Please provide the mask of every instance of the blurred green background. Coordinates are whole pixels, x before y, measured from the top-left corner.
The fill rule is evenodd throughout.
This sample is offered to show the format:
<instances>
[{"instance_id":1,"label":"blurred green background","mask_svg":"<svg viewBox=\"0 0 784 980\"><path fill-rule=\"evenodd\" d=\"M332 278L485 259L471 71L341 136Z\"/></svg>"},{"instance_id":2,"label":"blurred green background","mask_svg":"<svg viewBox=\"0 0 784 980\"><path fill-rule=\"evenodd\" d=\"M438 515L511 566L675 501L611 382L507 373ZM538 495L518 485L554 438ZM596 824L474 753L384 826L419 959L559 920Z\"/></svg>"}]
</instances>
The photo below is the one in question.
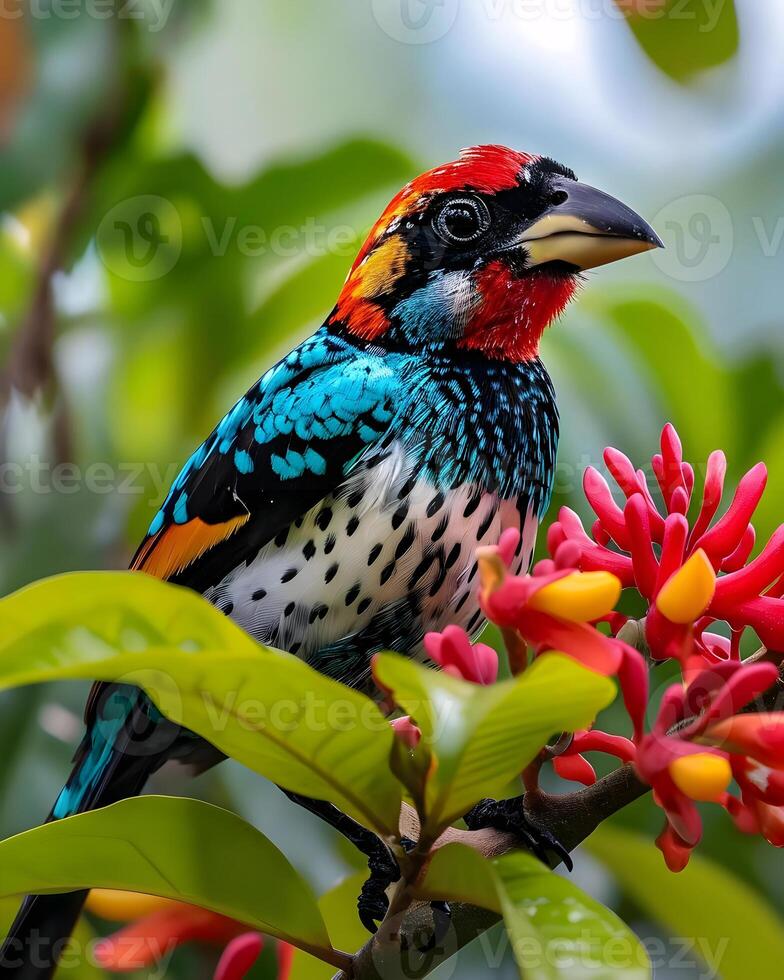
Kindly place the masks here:
<instances>
[{"instance_id":1,"label":"blurred green background","mask_svg":"<svg viewBox=\"0 0 784 980\"><path fill-rule=\"evenodd\" d=\"M612 443L642 464L651 456L663 421L673 420L698 471L711 448L726 450L733 480L760 458L768 462L772 479L756 526L761 540L779 523L784 470L784 353L780 287L784 246L781 176L784 171L784 7L776 0L365 0L363 4L193 0L4 0L0 21L0 534L0 589L5 593L43 575L74 569L123 567L180 464L240 392L328 313L365 230L396 189L418 171L454 157L461 146L490 141L548 154L574 168L580 178L621 197L652 221L669 248L592 274L580 301L544 340L543 355L557 386L563 421L556 502L579 508L579 473ZM84 687L66 685L0 696L0 832L4 836L41 822L66 773L79 730ZM356 863L339 841L258 777L229 762L192 784L164 771L152 789L194 794L231 806L267 832L323 892ZM784 899L782 854L736 833L724 815L709 812L703 853L739 876L709 887L728 922L755 931L747 883L775 909ZM662 945L656 978L716 976L673 938L667 915L586 853L578 863L577 881ZM497 932L433 974L441 978L514 975ZM681 915L682 936L699 936L679 879L657 877L649 890ZM211 952L192 948L174 956L167 977L208 977ZM661 818L644 800L617 823L655 835ZM275 975L270 950L253 976Z\"/></svg>"}]
</instances>

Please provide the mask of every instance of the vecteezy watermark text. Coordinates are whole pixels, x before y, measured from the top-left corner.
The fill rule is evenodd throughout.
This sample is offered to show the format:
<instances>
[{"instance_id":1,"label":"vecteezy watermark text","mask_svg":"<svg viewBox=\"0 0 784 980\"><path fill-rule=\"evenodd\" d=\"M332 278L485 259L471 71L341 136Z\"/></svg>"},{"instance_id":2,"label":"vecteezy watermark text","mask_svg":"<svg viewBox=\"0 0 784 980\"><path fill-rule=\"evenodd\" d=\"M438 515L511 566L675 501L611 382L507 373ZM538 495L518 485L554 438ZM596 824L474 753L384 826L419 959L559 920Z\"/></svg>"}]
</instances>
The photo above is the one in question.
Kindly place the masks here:
<instances>
[{"instance_id":1,"label":"vecteezy watermark text","mask_svg":"<svg viewBox=\"0 0 784 980\"><path fill-rule=\"evenodd\" d=\"M315 258L330 254L352 258L356 250L360 233L358 229L348 224L326 224L308 216L299 224L282 224L269 228L258 224L243 222L235 215L215 217L201 213L195 222L188 222L187 243L183 227L183 216L173 202L157 195L139 195L119 202L104 216L96 231L96 243L99 256L109 271L120 278L135 282L150 281L162 278L176 266L184 249L206 249L210 255L220 259L233 252L247 258L257 258L269 254L286 260L303 256Z\"/></svg>"},{"instance_id":2,"label":"vecteezy watermark text","mask_svg":"<svg viewBox=\"0 0 784 980\"><path fill-rule=\"evenodd\" d=\"M727 0L479 0L471 5L489 21L515 20L524 24L546 19L555 22L563 22L577 18L593 22L603 19L621 20L625 18L652 21L678 21L695 23L699 33L707 34L715 30L727 5ZM456 22L464 0L371 0L371 10L376 23L387 36L400 43L418 45L437 42L448 33Z\"/></svg>"},{"instance_id":3,"label":"vecteezy watermark text","mask_svg":"<svg viewBox=\"0 0 784 980\"><path fill-rule=\"evenodd\" d=\"M102 22L112 19L135 21L152 33L156 33L164 29L169 19L175 0L27 0L23 5L16 0L0 0L0 19L17 19L23 16L42 21L54 20L71 21L84 17Z\"/></svg>"},{"instance_id":4,"label":"vecteezy watermark text","mask_svg":"<svg viewBox=\"0 0 784 980\"><path fill-rule=\"evenodd\" d=\"M6 461L0 464L0 495L15 495L26 492L38 495L73 495L83 492L99 495L134 495L149 494L148 504L159 504L179 470L178 464L158 465L153 463L131 462L121 462L114 464L103 461L95 461L85 465L69 462L51 463L35 453L21 461Z\"/></svg>"}]
</instances>

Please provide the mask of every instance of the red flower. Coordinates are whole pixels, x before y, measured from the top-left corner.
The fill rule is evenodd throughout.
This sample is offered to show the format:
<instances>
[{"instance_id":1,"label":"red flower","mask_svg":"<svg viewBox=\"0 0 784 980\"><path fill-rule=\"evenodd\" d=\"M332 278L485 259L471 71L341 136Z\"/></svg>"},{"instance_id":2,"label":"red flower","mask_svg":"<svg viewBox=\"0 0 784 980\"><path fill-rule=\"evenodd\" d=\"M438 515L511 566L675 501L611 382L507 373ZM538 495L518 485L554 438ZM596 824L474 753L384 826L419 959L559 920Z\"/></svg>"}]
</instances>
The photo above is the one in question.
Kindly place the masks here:
<instances>
[{"instance_id":1,"label":"red flower","mask_svg":"<svg viewBox=\"0 0 784 980\"><path fill-rule=\"evenodd\" d=\"M225 949L221 957L214 975L214 980L242 980L253 966L258 958L263 947L263 938L259 933L252 932L242 934L231 941Z\"/></svg>"},{"instance_id":2,"label":"red flower","mask_svg":"<svg viewBox=\"0 0 784 980\"><path fill-rule=\"evenodd\" d=\"M774 822L766 810L757 813L758 806L779 807L784 801L784 779L771 778L764 767L774 766L784 770L784 725L771 723L771 715L737 713L773 684L779 673L773 664L759 663L745 666L735 660L713 665L697 674L687 686L675 684L664 694L652 732L639 739L634 764L641 779L653 788L655 801L665 812L668 825L657 842L671 870L681 870L688 862L688 852L699 842L703 827L694 801L717 802L726 807L738 821L750 814L758 824ZM742 801L730 797L727 791L733 776L742 790ZM777 844L779 837L770 832L768 839Z\"/></svg>"},{"instance_id":3,"label":"red flower","mask_svg":"<svg viewBox=\"0 0 784 980\"><path fill-rule=\"evenodd\" d=\"M133 893L98 889L90 893L86 909L103 918L114 920L132 920L130 924L96 944L95 953L98 965L111 972L137 971L154 965L184 943L195 941L225 947L213 980L241 980L252 967L262 950L264 939L260 934L248 931L247 925L202 908L161 898ZM293 947L283 942L277 942L278 980L287 980L290 972Z\"/></svg>"},{"instance_id":4,"label":"red flower","mask_svg":"<svg viewBox=\"0 0 784 980\"><path fill-rule=\"evenodd\" d=\"M498 547L478 548L480 575L480 602L487 617L498 626L515 631L534 648L535 654L548 650L559 650L606 676L617 673L628 647L615 639L602 635L592 624L612 611L620 593L620 583L613 575L602 572L580 574L570 559L579 559L579 550L563 549L554 561L539 562L531 575L508 575L508 568L520 534L511 528L505 532Z\"/></svg>"},{"instance_id":5,"label":"red flower","mask_svg":"<svg viewBox=\"0 0 784 980\"><path fill-rule=\"evenodd\" d=\"M390 724L398 738L411 749L415 748L421 739L421 731L408 715L390 721Z\"/></svg>"},{"instance_id":6,"label":"red flower","mask_svg":"<svg viewBox=\"0 0 784 980\"><path fill-rule=\"evenodd\" d=\"M509 575L509 568L519 541L519 532L510 529L504 532L498 546L477 549L480 577L480 602L487 617L502 629L513 671L524 670L527 662L526 644L532 645L535 656L550 649L566 654L590 669L607 676L617 674L626 706L637 733L641 733L647 698L647 671L641 655L625 643L598 630L594 624L613 616L614 607L620 595L621 583L613 574L601 570L588 573L578 572L576 565L580 557L580 549L567 543L561 547L555 559L539 562L530 575Z\"/></svg>"},{"instance_id":7,"label":"red flower","mask_svg":"<svg viewBox=\"0 0 784 980\"><path fill-rule=\"evenodd\" d=\"M112 935L101 940L95 947L95 953L98 964L103 968L112 972L125 972L136 971L155 964L186 942L198 941L221 946L247 931L247 926L212 912L182 903L168 903L159 909L131 923Z\"/></svg>"},{"instance_id":8,"label":"red flower","mask_svg":"<svg viewBox=\"0 0 784 980\"><path fill-rule=\"evenodd\" d=\"M434 632L427 633L424 638L425 649L431 659L439 665L445 673L482 685L493 684L497 679L499 663L496 651L482 643L473 644L464 629L450 624L442 633Z\"/></svg>"},{"instance_id":9,"label":"red flower","mask_svg":"<svg viewBox=\"0 0 784 980\"><path fill-rule=\"evenodd\" d=\"M596 774L592 766L582 754L589 751L597 751L614 756L624 763L633 761L636 754L635 744L624 737L596 730L587 730L575 733L566 749L553 759L553 768L560 777L566 780L579 782L585 785L592 785L596 780Z\"/></svg>"},{"instance_id":10,"label":"red flower","mask_svg":"<svg viewBox=\"0 0 784 980\"><path fill-rule=\"evenodd\" d=\"M746 627L753 628L767 647L784 649L784 526L780 527L757 558L748 562L756 536L750 521L766 486L766 468L760 463L744 475L726 512L714 522L722 497L726 467L724 454L716 451L709 457L699 513L691 527L686 516L694 488L694 469L683 460L680 440L671 424L662 431L661 452L651 459L664 507L663 515L651 497L643 471L636 471L626 456L614 449L605 450L605 464L626 498L623 509L616 504L608 485L599 472L589 466L584 475L584 492L597 516L590 538L576 514L564 507L548 532L548 547L557 562L563 547L579 550L576 566L587 571L606 570L617 576L625 587L634 586L650 602L645 627L651 654L658 659L677 658L683 663L695 653L712 662L738 657L741 634ZM728 643L707 629L719 619L731 626L732 638Z\"/></svg>"}]
</instances>

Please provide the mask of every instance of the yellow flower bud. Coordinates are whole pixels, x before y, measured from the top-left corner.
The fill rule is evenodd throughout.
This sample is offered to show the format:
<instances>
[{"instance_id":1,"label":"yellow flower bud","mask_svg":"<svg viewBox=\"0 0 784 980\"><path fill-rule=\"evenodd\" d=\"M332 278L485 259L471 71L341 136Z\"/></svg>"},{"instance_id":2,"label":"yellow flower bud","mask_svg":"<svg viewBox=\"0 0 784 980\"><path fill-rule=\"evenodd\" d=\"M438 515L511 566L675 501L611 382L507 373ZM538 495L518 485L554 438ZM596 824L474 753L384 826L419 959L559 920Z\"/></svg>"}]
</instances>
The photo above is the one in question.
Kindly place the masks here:
<instances>
[{"instance_id":1,"label":"yellow flower bud","mask_svg":"<svg viewBox=\"0 0 784 980\"><path fill-rule=\"evenodd\" d=\"M559 579L536 592L529 602L529 608L573 622L586 622L600 618L613 610L620 596L621 590L621 581L611 573L603 571L580 573L576 572Z\"/></svg>"},{"instance_id":2,"label":"yellow flower bud","mask_svg":"<svg viewBox=\"0 0 784 980\"><path fill-rule=\"evenodd\" d=\"M684 625L693 623L706 611L714 596L716 584L716 574L705 552L699 548L683 566L668 579L656 598L656 605L660 612L671 622Z\"/></svg>"},{"instance_id":3,"label":"yellow flower bud","mask_svg":"<svg viewBox=\"0 0 784 980\"><path fill-rule=\"evenodd\" d=\"M693 800L718 802L732 779L731 765L725 757L709 753L697 753L680 757L669 764L669 772L678 789Z\"/></svg>"}]
</instances>

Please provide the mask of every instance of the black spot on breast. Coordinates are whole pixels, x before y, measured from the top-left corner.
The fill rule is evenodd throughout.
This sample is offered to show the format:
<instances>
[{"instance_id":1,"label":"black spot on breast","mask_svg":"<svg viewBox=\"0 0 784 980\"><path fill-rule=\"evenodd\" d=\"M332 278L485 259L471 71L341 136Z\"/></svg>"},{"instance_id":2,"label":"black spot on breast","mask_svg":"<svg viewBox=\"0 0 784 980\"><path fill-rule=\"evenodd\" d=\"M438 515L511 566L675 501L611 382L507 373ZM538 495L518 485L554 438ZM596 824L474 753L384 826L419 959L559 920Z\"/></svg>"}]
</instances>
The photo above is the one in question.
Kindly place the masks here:
<instances>
[{"instance_id":1,"label":"black spot on breast","mask_svg":"<svg viewBox=\"0 0 784 980\"><path fill-rule=\"evenodd\" d=\"M290 601L286 606L284 610L284 616L289 617L295 611L296 605L294 601Z\"/></svg>"},{"instance_id":2,"label":"black spot on breast","mask_svg":"<svg viewBox=\"0 0 784 980\"><path fill-rule=\"evenodd\" d=\"M381 573L380 578L380 584L383 585L387 582L393 573L395 569L395 562L396 561L392 560L384 567Z\"/></svg>"},{"instance_id":3,"label":"black spot on breast","mask_svg":"<svg viewBox=\"0 0 784 980\"><path fill-rule=\"evenodd\" d=\"M395 552L395 559L400 559L411 547L415 539L416 535L415 527L413 523L410 523L407 528L404 534L398 543Z\"/></svg>"},{"instance_id":4,"label":"black spot on breast","mask_svg":"<svg viewBox=\"0 0 784 980\"><path fill-rule=\"evenodd\" d=\"M301 641L297 641L290 645L288 652L293 655L296 655L301 647L302 644Z\"/></svg>"},{"instance_id":5,"label":"black spot on breast","mask_svg":"<svg viewBox=\"0 0 784 980\"><path fill-rule=\"evenodd\" d=\"M284 584L292 580L298 573L299 569L294 567L287 570L281 577L281 584Z\"/></svg>"},{"instance_id":6,"label":"black spot on breast","mask_svg":"<svg viewBox=\"0 0 784 980\"><path fill-rule=\"evenodd\" d=\"M223 613L228 616L233 612L234 606L234 602L227 602L222 608Z\"/></svg>"},{"instance_id":7,"label":"black spot on breast","mask_svg":"<svg viewBox=\"0 0 784 980\"><path fill-rule=\"evenodd\" d=\"M481 542L487 533L495 517L497 512L495 507L492 507L480 525L477 531L477 541Z\"/></svg>"},{"instance_id":8,"label":"black spot on breast","mask_svg":"<svg viewBox=\"0 0 784 980\"><path fill-rule=\"evenodd\" d=\"M334 550L336 543L336 536L334 533L330 533L325 539L324 550L325 555L330 554Z\"/></svg>"},{"instance_id":9,"label":"black spot on breast","mask_svg":"<svg viewBox=\"0 0 784 980\"><path fill-rule=\"evenodd\" d=\"M358 489L351 492L346 499L346 503L349 508L355 508L362 501L365 492L364 489Z\"/></svg>"},{"instance_id":10,"label":"black spot on breast","mask_svg":"<svg viewBox=\"0 0 784 980\"><path fill-rule=\"evenodd\" d=\"M305 545L302 550L303 555L307 561L312 559L316 552L316 548L315 543L311 538Z\"/></svg>"},{"instance_id":11,"label":"black spot on breast","mask_svg":"<svg viewBox=\"0 0 784 980\"><path fill-rule=\"evenodd\" d=\"M311 609L308 619L309 624L311 625L318 619L323 619L328 611L328 607L323 603L316 603Z\"/></svg>"},{"instance_id":12,"label":"black spot on breast","mask_svg":"<svg viewBox=\"0 0 784 980\"><path fill-rule=\"evenodd\" d=\"M409 506L409 501L405 499L395 511L392 516L391 523L393 530L397 530L405 520L408 514Z\"/></svg>"},{"instance_id":13,"label":"black spot on breast","mask_svg":"<svg viewBox=\"0 0 784 980\"><path fill-rule=\"evenodd\" d=\"M414 474L408 478L401 487L396 497L401 500L409 496L415 485L418 479L418 475Z\"/></svg>"},{"instance_id":14,"label":"black spot on breast","mask_svg":"<svg viewBox=\"0 0 784 980\"><path fill-rule=\"evenodd\" d=\"M428 518L433 517L441 508L445 501L444 493L438 492L431 500L428 504L426 510L426 514Z\"/></svg>"},{"instance_id":15,"label":"black spot on breast","mask_svg":"<svg viewBox=\"0 0 784 980\"><path fill-rule=\"evenodd\" d=\"M432 542L438 542L445 532L448 526L448 514L444 514L442 518L433 533L431 538Z\"/></svg>"},{"instance_id":16,"label":"black spot on breast","mask_svg":"<svg viewBox=\"0 0 784 980\"><path fill-rule=\"evenodd\" d=\"M478 508L482 498L481 491L477 490L472 493L472 494L463 512L463 517L466 518L470 517Z\"/></svg>"},{"instance_id":17,"label":"black spot on breast","mask_svg":"<svg viewBox=\"0 0 784 980\"><path fill-rule=\"evenodd\" d=\"M469 592L464 593L456 605L454 609L455 613L459 612L465 604L471 594L469 590Z\"/></svg>"},{"instance_id":18,"label":"black spot on breast","mask_svg":"<svg viewBox=\"0 0 784 980\"><path fill-rule=\"evenodd\" d=\"M364 597L359 603L357 607L357 614L360 615L364 613L368 608L371 604L372 600L371 597Z\"/></svg>"},{"instance_id":19,"label":"black spot on breast","mask_svg":"<svg viewBox=\"0 0 784 980\"><path fill-rule=\"evenodd\" d=\"M408 585L409 590L414 588L426 573L436 559L437 551L432 549L427 551L420 562L414 570L409 580Z\"/></svg>"},{"instance_id":20,"label":"black spot on breast","mask_svg":"<svg viewBox=\"0 0 784 980\"><path fill-rule=\"evenodd\" d=\"M445 563L445 569L451 568L459 558L461 551L461 547L460 543L456 543L452 548L447 557Z\"/></svg>"},{"instance_id":21,"label":"black spot on breast","mask_svg":"<svg viewBox=\"0 0 784 980\"><path fill-rule=\"evenodd\" d=\"M338 571L339 567L339 563L335 562L328 568L325 574L324 579L325 583L329 583L334 578Z\"/></svg>"},{"instance_id":22,"label":"black spot on breast","mask_svg":"<svg viewBox=\"0 0 784 980\"><path fill-rule=\"evenodd\" d=\"M447 568L445 564L442 564L437 575L432 584L428 594L431 598L435 596L441 588L445 580L447 572Z\"/></svg>"},{"instance_id":23,"label":"black spot on breast","mask_svg":"<svg viewBox=\"0 0 784 980\"><path fill-rule=\"evenodd\" d=\"M321 531L326 531L332 519L333 513L331 507L323 507L315 519L315 523Z\"/></svg>"},{"instance_id":24,"label":"black spot on breast","mask_svg":"<svg viewBox=\"0 0 784 980\"><path fill-rule=\"evenodd\" d=\"M357 598L359 594L361 587L359 581L350 588L346 594L345 599L345 605L350 606Z\"/></svg>"},{"instance_id":25,"label":"black spot on breast","mask_svg":"<svg viewBox=\"0 0 784 980\"><path fill-rule=\"evenodd\" d=\"M278 533L274 539L274 543L276 547L281 548L285 546L288 536L290 528L291 527L287 526Z\"/></svg>"},{"instance_id":26,"label":"black spot on breast","mask_svg":"<svg viewBox=\"0 0 784 980\"><path fill-rule=\"evenodd\" d=\"M367 564L370 566L374 563L379 556L383 548L383 543L376 543L371 550L368 556Z\"/></svg>"},{"instance_id":27,"label":"black spot on breast","mask_svg":"<svg viewBox=\"0 0 784 980\"><path fill-rule=\"evenodd\" d=\"M359 526L360 522L360 518L355 515L348 522L346 528L346 532L349 537L353 535Z\"/></svg>"},{"instance_id":28,"label":"black spot on breast","mask_svg":"<svg viewBox=\"0 0 784 980\"><path fill-rule=\"evenodd\" d=\"M265 598L268 592L264 589L258 589L252 593L251 597L252 601L259 601Z\"/></svg>"},{"instance_id":29,"label":"black spot on breast","mask_svg":"<svg viewBox=\"0 0 784 980\"><path fill-rule=\"evenodd\" d=\"M466 628L469 633L475 629L479 623L482 617L482 610L478 609L472 616L468 623Z\"/></svg>"}]
</instances>

